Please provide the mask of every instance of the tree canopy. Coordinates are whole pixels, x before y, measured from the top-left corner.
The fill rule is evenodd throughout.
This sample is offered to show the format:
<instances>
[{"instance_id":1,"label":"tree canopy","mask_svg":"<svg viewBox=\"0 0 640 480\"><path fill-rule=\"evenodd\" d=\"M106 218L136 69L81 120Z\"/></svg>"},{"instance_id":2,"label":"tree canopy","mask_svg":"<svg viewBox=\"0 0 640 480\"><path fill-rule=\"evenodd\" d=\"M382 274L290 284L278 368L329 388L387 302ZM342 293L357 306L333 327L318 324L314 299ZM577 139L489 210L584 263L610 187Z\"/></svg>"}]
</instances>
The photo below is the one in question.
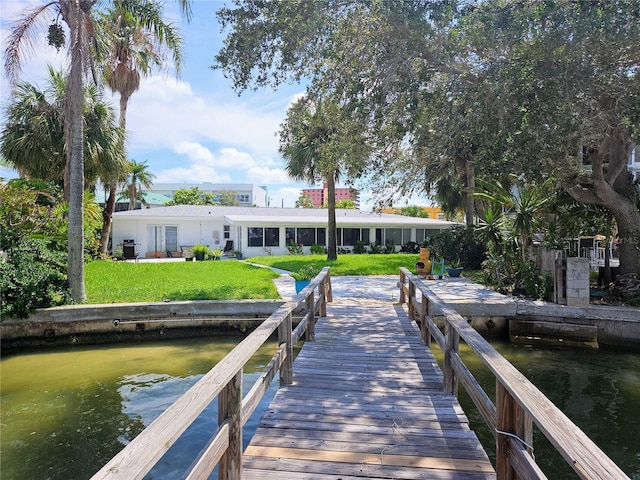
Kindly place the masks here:
<instances>
[{"instance_id":1,"label":"tree canopy","mask_svg":"<svg viewBox=\"0 0 640 480\"><path fill-rule=\"evenodd\" d=\"M640 214L637 208L636 191L625 165L633 141L639 142L640 99L640 11L636 0L551 2L544 0L513 2L504 0L415 2L359 1L289 1L237 0L234 7L223 7L217 15L228 35L213 67L223 69L239 91L306 79L313 89L331 92L354 121L359 121L372 149L367 166L367 181L372 190L400 194L436 192L448 211L463 205L470 224L484 206L475 194L477 179L497 179L507 185L511 174L525 177L528 183L541 183L550 178L580 203L605 207L617 221L621 239L621 271L640 272Z\"/></svg>"}]
</instances>

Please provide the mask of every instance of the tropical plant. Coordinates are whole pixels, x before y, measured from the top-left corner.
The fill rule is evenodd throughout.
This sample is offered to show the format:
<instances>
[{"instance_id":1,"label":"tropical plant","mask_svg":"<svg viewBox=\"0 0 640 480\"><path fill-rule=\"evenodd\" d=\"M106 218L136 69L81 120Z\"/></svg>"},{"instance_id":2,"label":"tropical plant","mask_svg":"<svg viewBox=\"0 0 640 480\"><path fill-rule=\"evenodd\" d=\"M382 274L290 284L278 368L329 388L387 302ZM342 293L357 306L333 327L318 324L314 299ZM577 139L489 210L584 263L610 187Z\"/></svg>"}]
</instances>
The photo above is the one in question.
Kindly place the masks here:
<instances>
[{"instance_id":1,"label":"tropical plant","mask_svg":"<svg viewBox=\"0 0 640 480\"><path fill-rule=\"evenodd\" d=\"M310 246L310 253L313 254L324 254L326 253L324 245L314 244Z\"/></svg>"},{"instance_id":2,"label":"tropical plant","mask_svg":"<svg viewBox=\"0 0 640 480\"><path fill-rule=\"evenodd\" d=\"M300 244L296 242L291 241L287 246L290 255L302 255L303 253L303 246Z\"/></svg>"},{"instance_id":3,"label":"tropical plant","mask_svg":"<svg viewBox=\"0 0 640 480\"><path fill-rule=\"evenodd\" d=\"M83 101L84 82L86 71L92 70L94 83L98 83L93 67L92 54L96 52L92 47L96 45L93 9L98 0L75 1L69 0L54 0L45 4L27 9L11 30L5 51L5 71L14 85L21 67L22 49L32 45L32 40L41 19L52 9L57 18L48 28L48 43L58 49L64 45L66 39L63 28L58 22L59 17L69 27L68 43L70 67L65 89L64 104L65 120L64 124L65 152L65 197L69 202L68 259L68 279L72 297L77 303L86 300L84 280L83 245L84 146ZM189 18L190 12L188 0L179 0L183 13Z\"/></svg>"},{"instance_id":4,"label":"tropical plant","mask_svg":"<svg viewBox=\"0 0 640 480\"><path fill-rule=\"evenodd\" d=\"M42 89L29 83L19 83L14 90L10 105L7 110L7 119L0 135L1 144L0 149L8 164L18 170L23 177L37 178L63 186L66 166L66 155L64 133L65 122L64 105L64 96L66 88L66 79L62 73L49 68L46 87ZM124 131L117 127L113 110L104 99L98 88L88 85L84 90L83 102L84 136L84 184L89 188L96 184L97 178L103 178L115 171L122 171L126 165L116 144L124 140Z\"/></svg>"},{"instance_id":5,"label":"tropical plant","mask_svg":"<svg viewBox=\"0 0 640 480\"><path fill-rule=\"evenodd\" d=\"M138 202L145 204L143 193L143 187L149 190L152 186L155 175L148 171L148 167L146 161L142 162L137 162L134 160L130 160L128 166L128 176L124 191L121 193L125 196L128 196L129 204L129 210L133 210L136 209Z\"/></svg>"},{"instance_id":6,"label":"tropical plant","mask_svg":"<svg viewBox=\"0 0 640 480\"><path fill-rule=\"evenodd\" d=\"M225 190L219 193L216 200L216 204L222 206L239 206L239 201L237 197L237 193L229 190Z\"/></svg>"},{"instance_id":7,"label":"tropical plant","mask_svg":"<svg viewBox=\"0 0 640 480\"><path fill-rule=\"evenodd\" d=\"M307 264L302 267L291 275L295 280L302 281L311 280L315 278L320 272L320 268L319 268L312 264Z\"/></svg>"},{"instance_id":8,"label":"tropical plant","mask_svg":"<svg viewBox=\"0 0 640 480\"><path fill-rule=\"evenodd\" d=\"M98 14L99 38L105 58L100 64L105 81L111 90L118 93L120 110L119 125L122 130L126 131L126 115L129 100L133 93L139 89L141 76L149 75L153 68L162 69L168 65L164 60L166 52L171 54L176 73L180 70L182 55L181 39L179 33L174 26L165 22L162 16L162 4L152 1L121 0L114 2L112 8ZM106 254L113 213L115 208L117 187L125 181L122 175L115 174L103 182L109 191L105 203L101 236L101 252ZM118 145L122 150L122 155L126 157L124 141Z\"/></svg>"},{"instance_id":9,"label":"tropical plant","mask_svg":"<svg viewBox=\"0 0 640 480\"><path fill-rule=\"evenodd\" d=\"M529 244L534 233L538 233L542 217L554 199L551 188L552 182L550 178L541 185L527 184L521 181L516 181L511 185L506 185L497 180L479 182L485 191L479 191L475 195L488 201L492 204L503 209L502 221L508 228L511 234L519 238L522 260L526 261Z\"/></svg>"}]
</instances>

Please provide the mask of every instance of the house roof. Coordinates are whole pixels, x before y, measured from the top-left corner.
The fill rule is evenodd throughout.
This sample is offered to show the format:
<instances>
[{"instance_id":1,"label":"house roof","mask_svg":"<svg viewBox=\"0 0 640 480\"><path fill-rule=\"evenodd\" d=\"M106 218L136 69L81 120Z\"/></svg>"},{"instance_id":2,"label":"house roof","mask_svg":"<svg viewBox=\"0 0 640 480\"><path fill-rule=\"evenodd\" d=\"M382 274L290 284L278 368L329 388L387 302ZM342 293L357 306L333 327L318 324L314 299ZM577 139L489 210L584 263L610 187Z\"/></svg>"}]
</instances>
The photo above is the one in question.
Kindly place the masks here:
<instances>
[{"instance_id":1,"label":"house roof","mask_svg":"<svg viewBox=\"0 0 640 480\"><path fill-rule=\"evenodd\" d=\"M224 219L230 223L288 224L325 224L328 220L328 209L240 207L178 205L174 206L118 212L113 215L117 218L133 218L198 219L215 218ZM336 209L336 225L373 225L377 224L394 225L400 227L437 228L448 228L456 223L426 218L412 217L350 209Z\"/></svg>"}]
</instances>

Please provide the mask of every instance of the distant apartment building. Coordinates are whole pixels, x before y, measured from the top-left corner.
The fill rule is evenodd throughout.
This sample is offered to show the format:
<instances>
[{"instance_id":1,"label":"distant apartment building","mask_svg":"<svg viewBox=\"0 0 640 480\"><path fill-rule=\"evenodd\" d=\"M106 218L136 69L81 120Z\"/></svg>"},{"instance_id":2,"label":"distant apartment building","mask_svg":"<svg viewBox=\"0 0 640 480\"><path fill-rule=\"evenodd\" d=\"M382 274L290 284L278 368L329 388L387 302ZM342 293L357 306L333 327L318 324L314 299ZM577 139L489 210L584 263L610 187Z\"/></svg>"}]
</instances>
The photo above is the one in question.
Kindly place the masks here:
<instances>
[{"instance_id":1,"label":"distant apartment building","mask_svg":"<svg viewBox=\"0 0 640 480\"><path fill-rule=\"evenodd\" d=\"M313 204L314 208L322 208L328 201L328 191L326 181L323 186L323 188L303 189L302 193L309 196ZM335 188L335 198L336 202L343 200L352 200L354 203L356 208L358 209L360 205L360 195L358 190L351 188Z\"/></svg>"},{"instance_id":2,"label":"distant apartment building","mask_svg":"<svg viewBox=\"0 0 640 480\"><path fill-rule=\"evenodd\" d=\"M169 199L173 199L175 192L180 189L191 189L197 187L201 193L205 193L212 194L215 198L219 198L223 192L234 192L237 200L240 206L248 206L267 207L267 194L266 187L249 184L215 184L206 182L199 184L175 183L154 183L150 190L155 193L167 196Z\"/></svg>"}]
</instances>

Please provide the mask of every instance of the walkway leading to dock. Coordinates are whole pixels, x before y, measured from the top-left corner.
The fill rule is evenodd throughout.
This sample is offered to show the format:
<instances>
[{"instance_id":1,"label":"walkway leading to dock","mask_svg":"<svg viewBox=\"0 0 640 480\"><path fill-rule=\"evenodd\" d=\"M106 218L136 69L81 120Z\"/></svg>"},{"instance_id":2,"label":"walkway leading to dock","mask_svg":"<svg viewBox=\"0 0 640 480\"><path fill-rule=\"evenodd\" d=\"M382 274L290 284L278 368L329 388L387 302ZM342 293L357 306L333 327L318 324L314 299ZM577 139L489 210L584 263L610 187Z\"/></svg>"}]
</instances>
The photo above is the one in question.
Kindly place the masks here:
<instances>
[{"instance_id":1,"label":"walkway leading to dock","mask_svg":"<svg viewBox=\"0 0 640 480\"><path fill-rule=\"evenodd\" d=\"M391 291L377 302L330 303L326 318L321 318L316 326L315 342L306 342L294 362L294 383L278 391L243 456L243 479L342 479L495 479L494 470L475 434L469 429L468 420L454 396L443 393L443 376L431 352L421 343L418 328L407 316L403 308L390 300Z\"/></svg>"}]
</instances>

